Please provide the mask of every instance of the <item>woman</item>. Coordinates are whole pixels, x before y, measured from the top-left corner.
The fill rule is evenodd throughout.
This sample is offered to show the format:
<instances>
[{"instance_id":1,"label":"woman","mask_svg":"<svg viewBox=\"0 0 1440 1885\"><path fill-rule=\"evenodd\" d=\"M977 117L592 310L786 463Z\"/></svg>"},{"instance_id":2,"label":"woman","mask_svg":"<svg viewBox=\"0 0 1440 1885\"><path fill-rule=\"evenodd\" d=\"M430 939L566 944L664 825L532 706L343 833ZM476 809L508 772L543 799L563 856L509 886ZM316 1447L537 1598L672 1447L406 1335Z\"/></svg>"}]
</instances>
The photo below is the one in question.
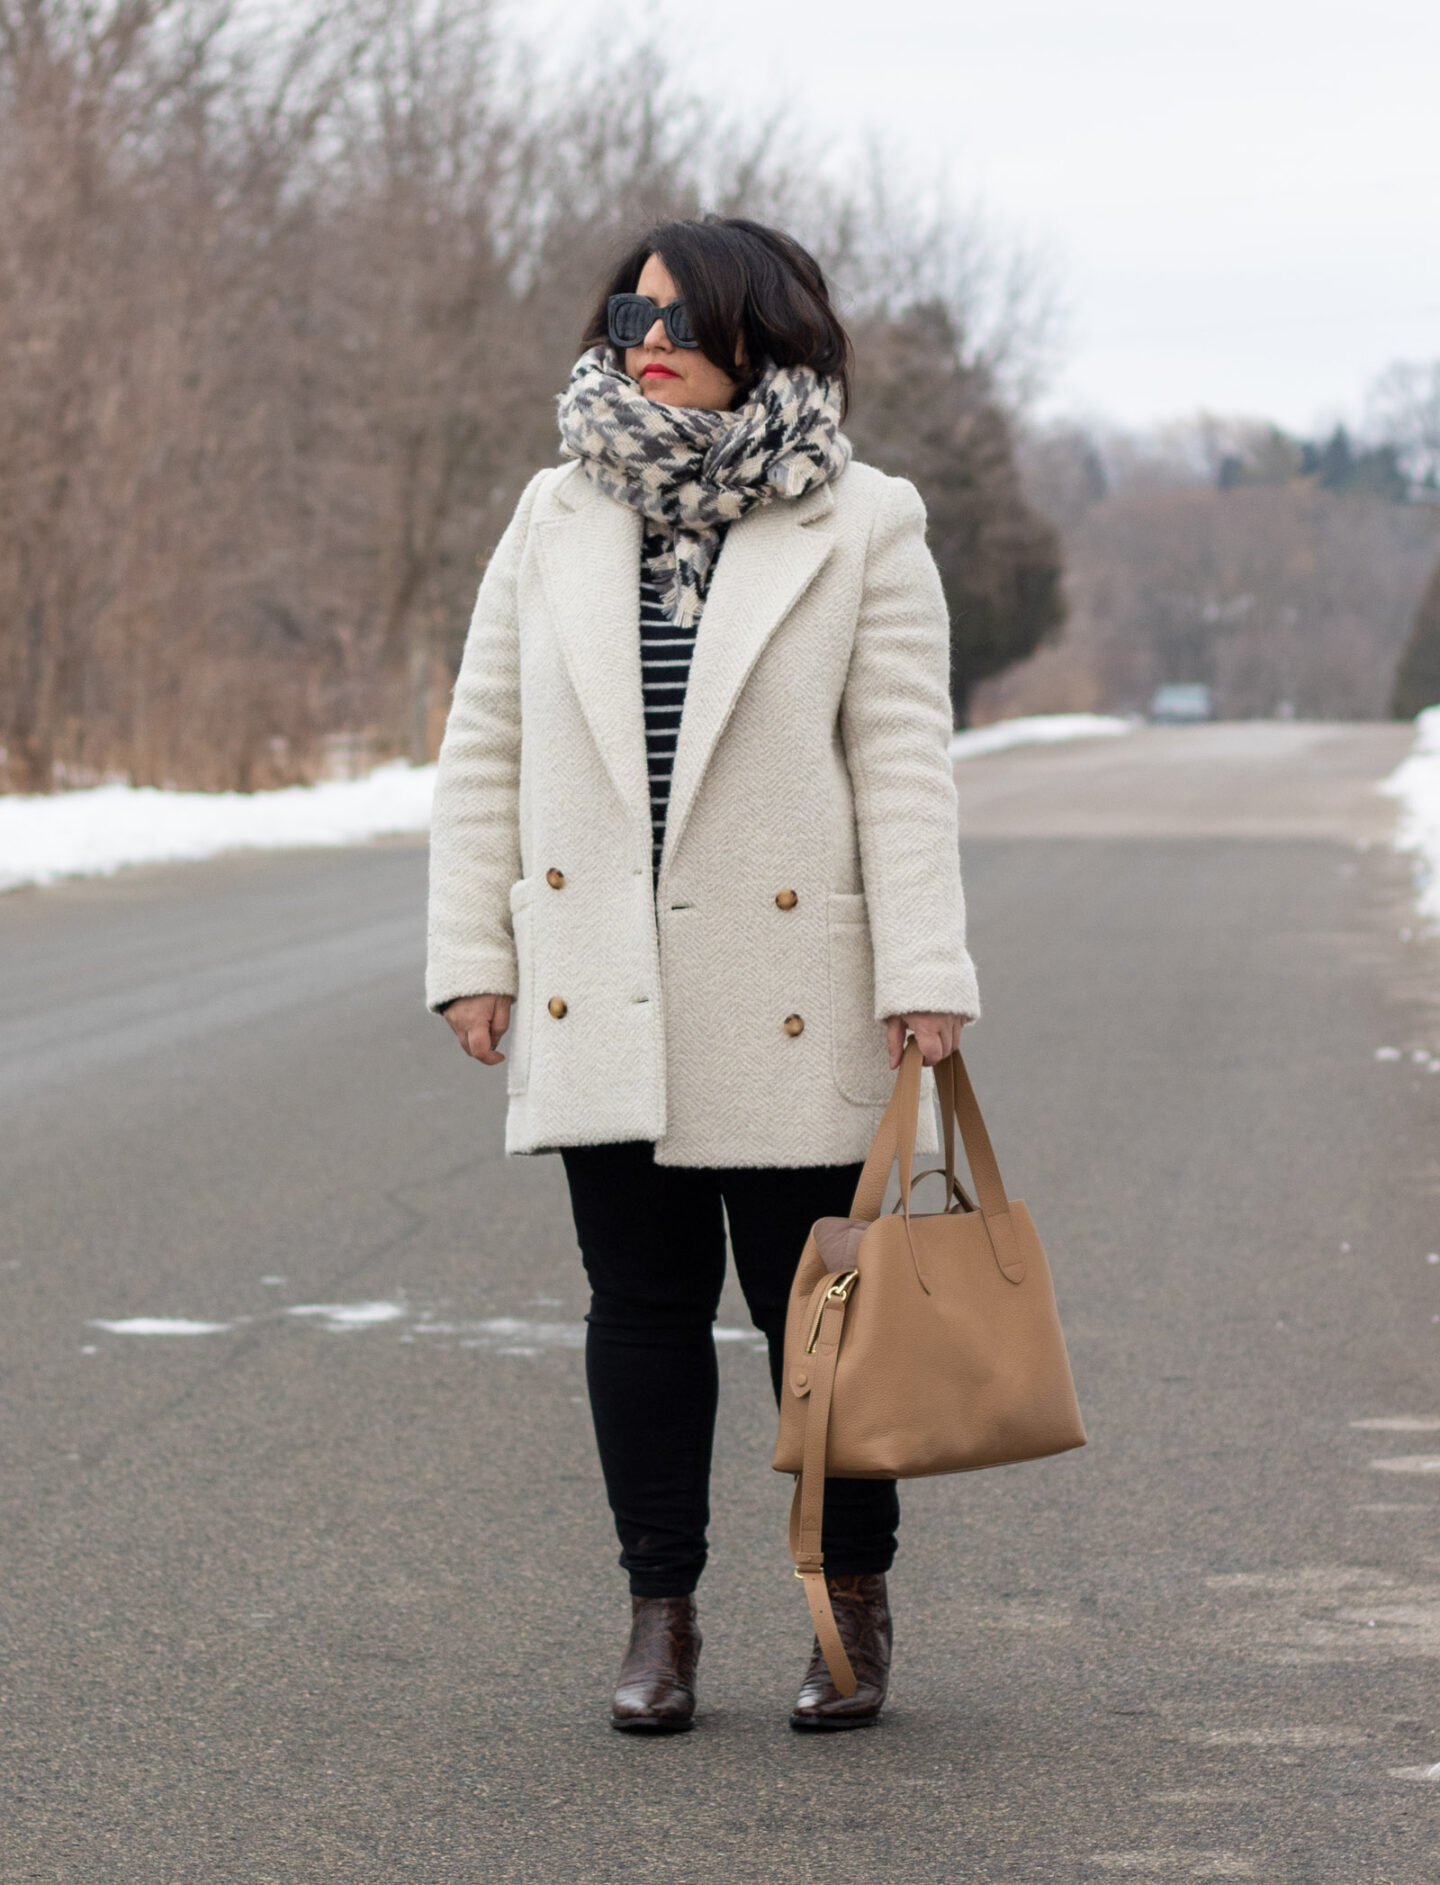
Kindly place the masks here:
<instances>
[{"instance_id":1,"label":"woman","mask_svg":"<svg viewBox=\"0 0 1440 1885\"><path fill-rule=\"evenodd\" d=\"M665 1733L691 1725L700 1640L693 1596L706 1557L707 1491L717 1391L713 1325L730 1245L752 1318L767 1339L777 1395L788 1287L812 1221L845 1212L909 1032L933 1065L980 1010L964 929L951 767L947 618L914 487L853 461L842 431L851 350L816 261L788 236L743 219L662 223L624 259L597 306L558 415L566 463L532 479L482 581L442 750L433 825L428 999L474 1058L494 1066L509 1035L507 1151L561 1151L591 1293L586 1359L595 1435L632 1595L632 1631L610 1717L617 1729ZM898 1504L893 1481L831 1481L826 1490L824 1553L834 1608L860 1687L842 1699L815 1649L790 1722L800 1730L873 1723L886 1699L891 1630L884 1578L895 1553Z\"/></svg>"}]
</instances>

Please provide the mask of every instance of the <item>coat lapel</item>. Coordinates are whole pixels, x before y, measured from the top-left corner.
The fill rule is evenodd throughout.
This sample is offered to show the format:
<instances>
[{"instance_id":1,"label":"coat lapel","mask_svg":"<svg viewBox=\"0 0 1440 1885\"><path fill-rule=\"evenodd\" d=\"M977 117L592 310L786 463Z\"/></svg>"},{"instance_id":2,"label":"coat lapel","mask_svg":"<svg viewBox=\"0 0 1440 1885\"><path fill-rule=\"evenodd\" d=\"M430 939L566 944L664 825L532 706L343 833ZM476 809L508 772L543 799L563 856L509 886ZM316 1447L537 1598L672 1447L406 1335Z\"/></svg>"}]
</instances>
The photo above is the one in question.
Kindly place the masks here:
<instances>
[{"instance_id":1,"label":"coat lapel","mask_svg":"<svg viewBox=\"0 0 1440 1885\"><path fill-rule=\"evenodd\" d=\"M777 502L752 511L728 530L701 619L680 727L666 825L664 856L673 856L710 759L742 689L771 635L799 600L828 556L834 540L827 523L835 503L828 485L818 486L799 500Z\"/></svg>"},{"instance_id":2,"label":"coat lapel","mask_svg":"<svg viewBox=\"0 0 1440 1885\"><path fill-rule=\"evenodd\" d=\"M643 828L648 855L650 822L638 627L640 516L605 496L578 469L554 491L561 514L537 523L535 529L546 601L575 692L608 773L624 806Z\"/></svg>"}]
</instances>

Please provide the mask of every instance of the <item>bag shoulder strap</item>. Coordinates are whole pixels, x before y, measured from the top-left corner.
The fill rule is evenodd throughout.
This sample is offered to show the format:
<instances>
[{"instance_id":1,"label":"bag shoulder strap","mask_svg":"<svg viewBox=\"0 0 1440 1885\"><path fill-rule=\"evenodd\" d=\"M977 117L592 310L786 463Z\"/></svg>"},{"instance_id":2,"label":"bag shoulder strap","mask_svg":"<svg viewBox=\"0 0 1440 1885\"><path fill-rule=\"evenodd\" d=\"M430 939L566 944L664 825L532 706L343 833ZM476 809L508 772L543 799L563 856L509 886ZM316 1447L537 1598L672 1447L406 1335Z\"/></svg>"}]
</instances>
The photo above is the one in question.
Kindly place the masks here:
<instances>
[{"instance_id":1,"label":"bag shoulder strap","mask_svg":"<svg viewBox=\"0 0 1440 1885\"><path fill-rule=\"evenodd\" d=\"M827 1441L837 1361L849 1297L859 1275L853 1272L827 1273L816 1286L809 1320L814 1332L808 1351L801 1359L801 1375L785 1383L785 1390L807 1393L807 1406L801 1471L796 1480L789 1521L789 1545L797 1576L802 1581L818 1641L837 1692L848 1698L856 1692L856 1679L838 1631L825 1577L822 1545Z\"/></svg>"}]
</instances>

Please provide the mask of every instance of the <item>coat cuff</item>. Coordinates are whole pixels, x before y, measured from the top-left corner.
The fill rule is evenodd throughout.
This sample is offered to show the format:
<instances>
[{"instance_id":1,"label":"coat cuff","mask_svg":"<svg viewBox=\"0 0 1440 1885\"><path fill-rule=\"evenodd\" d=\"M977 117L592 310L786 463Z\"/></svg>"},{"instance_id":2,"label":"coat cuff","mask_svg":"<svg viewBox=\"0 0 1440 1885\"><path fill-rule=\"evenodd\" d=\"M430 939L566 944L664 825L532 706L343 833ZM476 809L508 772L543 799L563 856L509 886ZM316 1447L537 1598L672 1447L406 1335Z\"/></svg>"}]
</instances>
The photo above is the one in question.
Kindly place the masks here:
<instances>
[{"instance_id":1,"label":"coat cuff","mask_svg":"<svg viewBox=\"0 0 1440 1885\"><path fill-rule=\"evenodd\" d=\"M431 962L427 968L425 997L427 1008L438 1013L443 1006L456 1000L481 994L504 995L513 999L518 993L517 963L513 953L468 951L462 956Z\"/></svg>"},{"instance_id":2,"label":"coat cuff","mask_svg":"<svg viewBox=\"0 0 1440 1885\"><path fill-rule=\"evenodd\" d=\"M877 974L875 1019L884 1020L891 1016L927 1012L959 1015L970 1021L978 1020L981 1012L976 971L968 954L963 952L959 959L931 965L909 964L904 971L887 976Z\"/></svg>"}]
</instances>

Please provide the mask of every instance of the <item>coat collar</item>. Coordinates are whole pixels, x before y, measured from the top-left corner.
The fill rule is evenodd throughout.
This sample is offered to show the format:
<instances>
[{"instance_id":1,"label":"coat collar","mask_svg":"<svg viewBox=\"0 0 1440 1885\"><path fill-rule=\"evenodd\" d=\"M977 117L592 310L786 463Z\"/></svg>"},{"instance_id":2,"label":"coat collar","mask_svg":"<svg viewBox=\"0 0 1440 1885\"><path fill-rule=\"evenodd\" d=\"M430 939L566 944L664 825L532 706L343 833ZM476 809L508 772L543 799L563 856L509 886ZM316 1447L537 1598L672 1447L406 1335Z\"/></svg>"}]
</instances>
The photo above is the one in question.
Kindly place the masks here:
<instances>
[{"instance_id":1,"label":"coat collar","mask_svg":"<svg viewBox=\"0 0 1440 1885\"><path fill-rule=\"evenodd\" d=\"M639 514L604 495L577 466L552 487L556 514L535 524L547 602L576 693L615 789L643 832L647 858L650 844L650 812L638 634ZM830 552L835 498L827 482L796 500L761 505L729 528L702 615L680 729L666 823L665 857L673 856L717 742L746 681L771 636L808 587Z\"/></svg>"}]
</instances>

